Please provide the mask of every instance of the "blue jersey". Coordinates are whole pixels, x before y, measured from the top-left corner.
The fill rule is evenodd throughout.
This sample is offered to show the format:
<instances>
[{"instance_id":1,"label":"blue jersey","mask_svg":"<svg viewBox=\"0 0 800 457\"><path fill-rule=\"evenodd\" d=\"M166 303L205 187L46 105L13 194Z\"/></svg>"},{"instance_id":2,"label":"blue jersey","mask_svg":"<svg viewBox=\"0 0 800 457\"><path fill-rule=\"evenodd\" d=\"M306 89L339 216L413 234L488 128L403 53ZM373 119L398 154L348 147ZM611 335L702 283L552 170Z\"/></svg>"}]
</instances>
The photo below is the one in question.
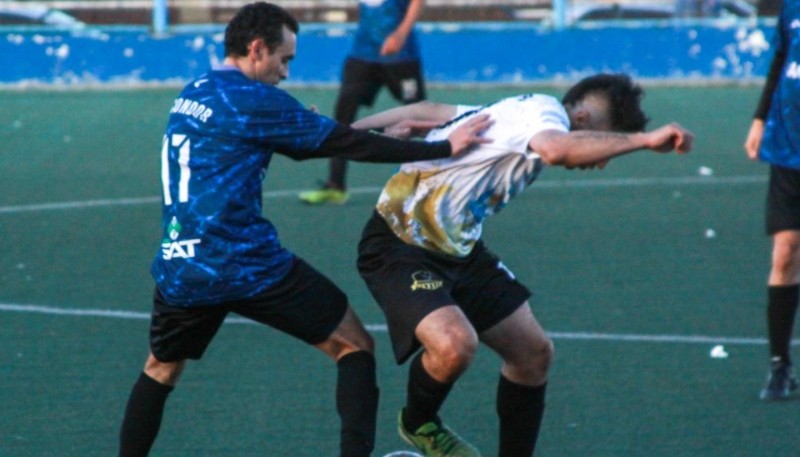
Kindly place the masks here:
<instances>
[{"instance_id":1,"label":"blue jersey","mask_svg":"<svg viewBox=\"0 0 800 457\"><path fill-rule=\"evenodd\" d=\"M389 63L406 61L419 59L419 49L416 34L412 28L403 47L398 53L388 56L381 56L380 51L386 37L395 31L406 15L410 0L359 0L359 21L354 43L350 55L351 57L372 62Z\"/></svg>"},{"instance_id":2,"label":"blue jersey","mask_svg":"<svg viewBox=\"0 0 800 457\"><path fill-rule=\"evenodd\" d=\"M225 67L209 72L185 87L171 109L161 152L163 199L162 239L151 269L158 288L169 303L181 306L203 305L253 296L265 290L285 276L292 264L294 255L280 245L275 227L262 216L262 181L274 152L291 152L294 158L302 158L302 152L315 150L336 126L335 121L308 110L282 89L249 79L234 67Z\"/></svg>"},{"instance_id":3,"label":"blue jersey","mask_svg":"<svg viewBox=\"0 0 800 457\"><path fill-rule=\"evenodd\" d=\"M777 48L775 52L785 52L786 56L780 77L771 99L769 112L765 120L765 130L760 151L760 157L767 162L788 168L800 169L800 1L787 0L783 3L777 31L774 41Z\"/></svg>"}]
</instances>

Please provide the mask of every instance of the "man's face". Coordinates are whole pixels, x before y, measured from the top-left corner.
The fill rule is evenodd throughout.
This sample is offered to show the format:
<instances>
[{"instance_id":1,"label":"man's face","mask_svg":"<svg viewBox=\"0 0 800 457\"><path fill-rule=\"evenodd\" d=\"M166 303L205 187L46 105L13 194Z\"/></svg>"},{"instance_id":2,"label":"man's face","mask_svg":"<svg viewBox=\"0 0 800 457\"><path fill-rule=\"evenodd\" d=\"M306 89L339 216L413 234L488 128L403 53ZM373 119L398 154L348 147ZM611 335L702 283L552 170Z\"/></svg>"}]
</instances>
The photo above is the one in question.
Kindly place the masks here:
<instances>
[{"instance_id":1,"label":"man's face","mask_svg":"<svg viewBox=\"0 0 800 457\"><path fill-rule=\"evenodd\" d=\"M263 41L259 39L252 42L250 46L250 54L253 61L253 71L252 78L263 83L273 85L277 85L289 76L289 64L294 57L296 52L296 36L289 28L283 27L283 42L272 53Z\"/></svg>"}]
</instances>

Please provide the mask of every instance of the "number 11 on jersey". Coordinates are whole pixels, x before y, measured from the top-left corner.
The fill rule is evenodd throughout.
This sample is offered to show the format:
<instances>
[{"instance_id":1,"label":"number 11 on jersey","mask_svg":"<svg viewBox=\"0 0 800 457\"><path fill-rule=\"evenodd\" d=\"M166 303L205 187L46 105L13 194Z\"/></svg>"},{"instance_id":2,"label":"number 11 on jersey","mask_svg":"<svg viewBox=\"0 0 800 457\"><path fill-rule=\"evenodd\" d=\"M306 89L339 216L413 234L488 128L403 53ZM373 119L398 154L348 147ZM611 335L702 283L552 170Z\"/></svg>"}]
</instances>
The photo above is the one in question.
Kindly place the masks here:
<instances>
[{"instance_id":1,"label":"number 11 on jersey","mask_svg":"<svg viewBox=\"0 0 800 457\"><path fill-rule=\"evenodd\" d=\"M188 202L189 194L189 182L191 175L191 170L189 166L191 147L190 140L187 135L179 134L173 134L164 138L162 143L161 160L161 171L162 185L165 205L172 205L173 201L170 191L170 179L169 154L170 148L178 148L179 179L178 184L178 202L183 203Z\"/></svg>"}]
</instances>

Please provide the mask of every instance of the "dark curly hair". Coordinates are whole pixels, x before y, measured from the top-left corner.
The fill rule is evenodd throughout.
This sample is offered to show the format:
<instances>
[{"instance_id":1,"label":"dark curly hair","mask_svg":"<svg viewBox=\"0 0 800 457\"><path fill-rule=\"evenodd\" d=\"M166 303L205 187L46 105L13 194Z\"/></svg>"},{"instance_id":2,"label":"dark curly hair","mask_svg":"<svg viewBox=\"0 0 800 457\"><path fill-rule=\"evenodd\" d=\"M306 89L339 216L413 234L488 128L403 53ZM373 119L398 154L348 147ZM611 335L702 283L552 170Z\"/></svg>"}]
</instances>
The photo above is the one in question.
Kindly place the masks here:
<instances>
[{"instance_id":1,"label":"dark curly hair","mask_svg":"<svg viewBox=\"0 0 800 457\"><path fill-rule=\"evenodd\" d=\"M287 27L296 34L299 30L299 23L292 15L282 8L274 4L263 2L255 2L241 7L226 26L224 43L225 49L225 56L246 56L248 51L247 47L254 39L259 38L263 39L268 49L272 52L283 43L283 26Z\"/></svg>"},{"instance_id":2,"label":"dark curly hair","mask_svg":"<svg viewBox=\"0 0 800 457\"><path fill-rule=\"evenodd\" d=\"M629 76L624 74L598 74L583 79L569 89L562 99L562 104L574 106L589 94L600 93L607 97L610 107L610 118L613 131L632 132L643 131L649 120L641 108L641 101L644 96L643 90L639 85L635 84Z\"/></svg>"}]
</instances>

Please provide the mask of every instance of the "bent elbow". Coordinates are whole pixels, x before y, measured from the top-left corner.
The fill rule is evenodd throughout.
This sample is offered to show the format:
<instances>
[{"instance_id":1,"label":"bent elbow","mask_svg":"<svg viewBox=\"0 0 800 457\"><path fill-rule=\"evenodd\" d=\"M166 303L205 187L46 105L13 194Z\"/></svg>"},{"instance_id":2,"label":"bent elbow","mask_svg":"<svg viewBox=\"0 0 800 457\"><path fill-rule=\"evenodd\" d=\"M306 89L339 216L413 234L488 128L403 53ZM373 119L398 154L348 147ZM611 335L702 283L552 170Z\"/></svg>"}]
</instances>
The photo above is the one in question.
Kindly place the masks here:
<instances>
[{"instance_id":1,"label":"bent elbow","mask_svg":"<svg viewBox=\"0 0 800 457\"><path fill-rule=\"evenodd\" d=\"M565 161L566 162L568 155L561 151L557 148L551 147L543 147L536 151L536 152L544 163L549 166L557 166L566 165Z\"/></svg>"}]
</instances>

